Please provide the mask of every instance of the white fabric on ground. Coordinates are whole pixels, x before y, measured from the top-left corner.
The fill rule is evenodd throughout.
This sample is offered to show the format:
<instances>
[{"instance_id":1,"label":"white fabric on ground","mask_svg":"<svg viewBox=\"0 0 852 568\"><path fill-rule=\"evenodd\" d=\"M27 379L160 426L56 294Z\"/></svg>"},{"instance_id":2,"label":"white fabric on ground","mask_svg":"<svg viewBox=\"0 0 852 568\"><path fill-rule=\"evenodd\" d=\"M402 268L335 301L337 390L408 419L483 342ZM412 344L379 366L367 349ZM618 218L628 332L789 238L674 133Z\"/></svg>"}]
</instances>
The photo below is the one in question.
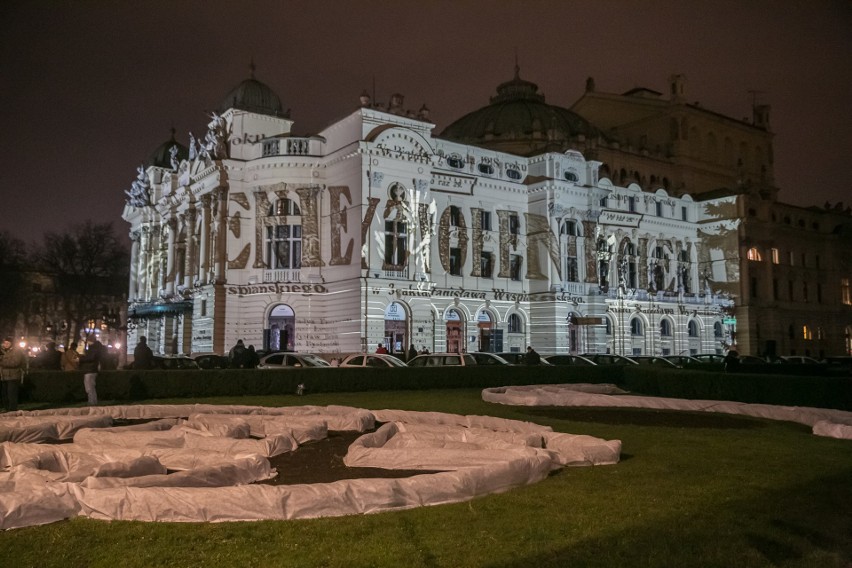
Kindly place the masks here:
<instances>
[{"instance_id":1,"label":"white fabric on ground","mask_svg":"<svg viewBox=\"0 0 852 568\"><path fill-rule=\"evenodd\" d=\"M796 407L709 400L696 400L628 395L613 385L564 384L560 385L537 385L504 387L483 389L482 400L500 404L524 406L552 406L642 408L669 410L714 412L747 416L800 423L812 427L812 432L816 435L847 439L852 439L852 412L810 407Z\"/></svg>"},{"instance_id":2,"label":"white fabric on ground","mask_svg":"<svg viewBox=\"0 0 852 568\"><path fill-rule=\"evenodd\" d=\"M197 522L305 518L379 512L461 501L539 481L560 465L588 465L617 462L621 442L555 433L547 426L490 417L387 410L375 412L341 406L268 408L243 406L187 405L152 405L148 406L111 406L10 413L0 416L0 458L0 529L37 525L79 515L99 519ZM296 449L301 444L326 438L329 431L348 430L362 432L372 429L377 421L389 423L353 442L345 459L347 465L440 472L399 479L354 479L325 484L283 485L252 485L277 475L267 458ZM117 420L152 419L150 423L123 426L112 425ZM71 438L72 444L33 443Z\"/></svg>"}]
</instances>

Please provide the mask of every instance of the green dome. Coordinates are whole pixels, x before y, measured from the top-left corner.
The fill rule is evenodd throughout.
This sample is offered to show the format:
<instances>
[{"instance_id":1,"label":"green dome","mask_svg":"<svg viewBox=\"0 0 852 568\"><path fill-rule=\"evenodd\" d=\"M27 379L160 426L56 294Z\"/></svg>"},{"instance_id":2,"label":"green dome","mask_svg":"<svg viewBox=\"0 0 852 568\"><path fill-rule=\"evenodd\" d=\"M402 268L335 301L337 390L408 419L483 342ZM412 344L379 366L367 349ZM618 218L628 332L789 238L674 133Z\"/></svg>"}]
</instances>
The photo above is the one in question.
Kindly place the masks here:
<instances>
[{"instance_id":1,"label":"green dome","mask_svg":"<svg viewBox=\"0 0 852 568\"><path fill-rule=\"evenodd\" d=\"M489 105L463 116L444 129L439 137L459 142L482 146L500 150L527 153L534 153L551 144L575 139L579 136L590 138L601 136L601 132L585 119L568 109L546 103L544 95L538 92L538 85L519 78L519 70L516 66L514 78L497 86L497 96L491 97Z\"/></svg>"},{"instance_id":2,"label":"green dome","mask_svg":"<svg viewBox=\"0 0 852 568\"><path fill-rule=\"evenodd\" d=\"M270 87L254 78L252 68L252 76L242 82L229 92L219 107L219 113L231 108L238 109L260 114L274 116L286 116L280 98Z\"/></svg>"},{"instance_id":3,"label":"green dome","mask_svg":"<svg viewBox=\"0 0 852 568\"><path fill-rule=\"evenodd\" d=\"M163 143L151 154L146 165L168 169L172 169L171 160L171 147L177 147L177 152L176 157L179 162L188 158L189 153L187 148L175 140L175 129L172 127L170 139Z\"/></svg>"}]
</instances>

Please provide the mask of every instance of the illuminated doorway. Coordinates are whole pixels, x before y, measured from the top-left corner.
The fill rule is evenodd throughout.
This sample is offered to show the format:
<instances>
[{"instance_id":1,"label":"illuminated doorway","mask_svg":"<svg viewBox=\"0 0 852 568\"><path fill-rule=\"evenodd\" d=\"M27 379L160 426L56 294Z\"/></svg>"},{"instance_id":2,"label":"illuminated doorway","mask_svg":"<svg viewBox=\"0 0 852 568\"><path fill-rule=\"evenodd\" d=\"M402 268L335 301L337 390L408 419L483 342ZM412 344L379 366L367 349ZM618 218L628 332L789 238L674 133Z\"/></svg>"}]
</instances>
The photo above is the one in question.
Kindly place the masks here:
<instances>
[{"instance_id":1,"label":"illuminated doorway","mask_svg":"<svg viewBox=\"0 0 852 568\"><path fill-rule=\"evenodd\" d=\"M390 353L399 354L403 354L407 348L408 342L407 333L408 329L407 322L407 314L404 306L397 302L393 302L385 309L384 338L384 343L386 348Z\"/></svg>"},{"instance_id":2,"label":"illuminated doorway","mask_svg":"<svg viewBox=\"0 0 852 568\"><path fill-rule=\"evenodd\" d=\"M264 331L265 338L264 339L265 349L269 351L293 351L295 344L295 315L293 310L289 305L281 304L274 307L268 317L267 325Z\"/></svg>"},{"instance_id":3,"label":"illuminated doorway","mask_svg":"<svg viewBox=\"0 0 852 568\"><path fill-rule=\"evenodd\" d=\"M445 311L445 315L447 343L447 351L453 353L458 353L462 352L464 343L463 344L464 335L463 322L458 310L452 308Z\"/></svg>"}]
</instances>

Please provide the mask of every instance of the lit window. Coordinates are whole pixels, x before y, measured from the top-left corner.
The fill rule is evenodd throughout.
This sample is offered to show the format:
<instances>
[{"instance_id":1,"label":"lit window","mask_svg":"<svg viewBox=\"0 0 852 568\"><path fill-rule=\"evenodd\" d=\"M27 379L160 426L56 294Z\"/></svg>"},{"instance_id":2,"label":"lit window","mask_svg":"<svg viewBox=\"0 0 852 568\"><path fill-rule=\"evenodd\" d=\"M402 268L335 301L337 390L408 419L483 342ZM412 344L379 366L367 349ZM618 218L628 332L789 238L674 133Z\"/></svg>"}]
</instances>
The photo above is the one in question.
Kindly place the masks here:
<instances>
[{"instance_id":1,"label":"lit window","mask_svg":"<svg viewBox=\"0 0 852 568\"><path fill-rule=\"evenodd\" d=\"M812 340L813 336L812 332L809 326L804 324L803 329L803 339L808 340Z\"/></svg>"},{"instance_id":2,"label":"lit window","mask_svg":"<svg viewBox=\"0 0 852 568\"><path fill-rule=\"evenodd\" d=\"M748 260L753 261L762 261L762 257L759 251L756 247L752 247L747 251L747 256Z\"/></svg>"},{"instance_id":3,"label":"lit window","mask_svg":"<svg viewBox=\"0 0 852 568\"><path fill-rule=\"evenodd\" d=\"M385 240L384 263L394 267L400 268L406 263L407 226L405 222L399 221L385 221Z\"/></svg>"},{"instance_id":4,"label":"lit window","mask_svg":"<svg viewBox=\"0 0 852 568\"><path fill-rule=\"evenodd\" d=\"M271 269L299 269L301 262L301 225L277 225L267 227L266 250L266 264Z\"/></svg>"},{"instance_id":5,"label":"lit window","mask_svg":"<svg viewBox=\"0 0 852 568\"><path fill-rule=\"evenodd\" d=\"M780 256L779 249L775 248L771 248L771 259L773 264L780 264Z\"/></svg>"},{"instance_id":6,"label":"lit window","mask_svg":"<svg viewBox=\"0 0 852 568\"><path fill-rule=\"evenodd\" d=\"M841 281L841 299L843 304L848 305L852 305L852 290L850 290L850 278L842 278Z\"/></svg>"}]
</instances>

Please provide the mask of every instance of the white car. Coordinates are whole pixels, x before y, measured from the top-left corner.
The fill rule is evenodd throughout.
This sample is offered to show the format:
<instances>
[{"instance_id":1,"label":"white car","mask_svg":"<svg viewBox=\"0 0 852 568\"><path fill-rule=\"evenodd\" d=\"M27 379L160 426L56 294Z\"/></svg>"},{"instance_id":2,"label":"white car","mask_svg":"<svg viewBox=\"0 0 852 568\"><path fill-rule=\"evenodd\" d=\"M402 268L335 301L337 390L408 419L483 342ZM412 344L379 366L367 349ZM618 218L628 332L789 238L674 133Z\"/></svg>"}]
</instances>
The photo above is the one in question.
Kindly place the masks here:
<instances>
[{"instance_id":1,"label":"white car","mask_svg":"<svg viewBox=\"0 0 852 568\"><path fill-rule=\"evenodd\" d=\"M329 362L315 354L304 353L276 352L263 357L257 367L259 369L282 369L293 368L316 367L327 367L331 366Z\"/></svg>"},{"instance_id":2,"label":"white car","mask_svg":"<svg viewBox=\"0 0 852 568\"><path fill-rule=\"evenodd\" d=\"M350 368L355 367L361 368L365 367L376 368L401 367L408 367L405 363L393 355L376 353L358 353L347 356L343 359L338 366Z\"/></svg>"},{"instance_id":3,"label":"white car","mask_svg":"<svg viewBox=\"0 0 852 568\"><path fill-rule=\"evenodd\" d=\"M472 355L467 353L462 354L458 353L430 353L416 356L408 362L408 367L432 367L455 366L476 366L478 363Z\"/></svg>"}]
</instances>

